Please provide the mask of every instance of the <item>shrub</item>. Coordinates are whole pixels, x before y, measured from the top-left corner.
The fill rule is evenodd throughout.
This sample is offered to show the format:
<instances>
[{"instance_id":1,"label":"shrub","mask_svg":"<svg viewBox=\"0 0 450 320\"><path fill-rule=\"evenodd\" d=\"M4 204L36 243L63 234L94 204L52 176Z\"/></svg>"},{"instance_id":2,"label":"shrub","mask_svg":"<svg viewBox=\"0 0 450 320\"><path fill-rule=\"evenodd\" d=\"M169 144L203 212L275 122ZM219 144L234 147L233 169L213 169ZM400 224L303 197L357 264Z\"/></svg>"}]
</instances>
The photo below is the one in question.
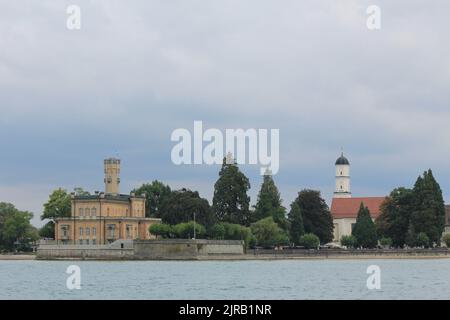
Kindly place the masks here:
<instances>
[{"instance_id":1,"label":"shrub","mask_svg":"<svg viewBox=\"0 0 450 320\"><path fill-rule=\"evenodd\" d=\"M417 235L416 240L416 246L421 247L423 247L428 248L430 245L430 240L426 233L422 232L421 232Z\"/></svg>"},{"instance_id":2,"label":"shrub","mask_svg":"<svg viewBox=\"0 0 450 320\"><path fill-rule=\"evenodd\" d=\"M151 225L149 229L150 233L158 237L159 236L163 238L169 238L173 236L173 229L171 225L160 223L162 224L155 224Z\"/></svg>"},{"instance_id":3,"label":"shrub","mask_svg":"<svg viewBox=\"0 0 450 320\"><path fill-rule=\"evenodd\" d=\"M445 236L444 234L443 240L447 247L448 248L450 248L450 234L446 234Z\"/></svg>"},{"instance_id":4,"label":"shrub","mask_svg":"<svg viewBox=\"0 0 450 320\"><path fill-rule=\"evenodd\" d=\"M384 237L380 239L380 245L384 247L391 247L393 242L391 238L387 237Z\"/></svg>"},{"instance_id":5,"label":"shrub","mask_svg":"<svg viewBox=\"0 0 450 320\"><path fill-rule=\"evenodd\" d=\"M209 232L209 236L214 239L235 240L243 240L246 247L250 247L254 246L256 241L250 229L250 228L238 224L226 223L217 223L210 228Z\"/></svg>"},{"instance_id":6,"label":"shrub","mask_svg":"<svg viewBox=\"0 0 450 320\"><path fill-rule=\"evenodd\" d=\"M194 223L195 222L192 221L184 223L180 223L178 224L173 226L173 231L177 238L185 239L189 239L194 237ZM204 237L206 233L203 225L196 223L195 224L195 228L196 238Z\"/></svg>"},{"instance_id":7,"label":"shrub","mask_svg":"<svg viewBox=\"0 0 450 320\"><path fill-rule=\"evenodd\" d=\"M221 223L217 223L219 224L214 224L209 231L209 236L213 239L215 239L220 240L225 239L225 231L226 233L225 226Z\"/></svg>"},{"instance_id":8,"label":"shrub","mask_svg":"<svg viewBox=\"0 0 450 320\"><path fill-rule=\"evenodd\" d=\"M267 217L256 222L251 225L251 232L254 235L257 245L267 248L270 248L274 246L283 245L289 244L289 239L287 233L282 229L278 225L273 219L272 217Z\"/></svg>"},{"instance_id":9,"label":"shrub","mask_svg":"<svg viewBox=\"0 0 450 320\"><path fill-rule=\"evenodd\" d=\"M301 245L308 249L316 249L318 248L320 244L320 240L316 235L311 233L308 233L300 237L300 245Z\"/></svg>"},{"instance_id":10,"label":"shrub","mask_svg":"<svg viewBox=\"0 0 450 320\"><path fill-rule=\"evenodd\" d=\"M348 248L353 248L357 246L357 239L352 235L343 235L340 240L341 244L342 245Z\"/></svg>"}]
</instances>

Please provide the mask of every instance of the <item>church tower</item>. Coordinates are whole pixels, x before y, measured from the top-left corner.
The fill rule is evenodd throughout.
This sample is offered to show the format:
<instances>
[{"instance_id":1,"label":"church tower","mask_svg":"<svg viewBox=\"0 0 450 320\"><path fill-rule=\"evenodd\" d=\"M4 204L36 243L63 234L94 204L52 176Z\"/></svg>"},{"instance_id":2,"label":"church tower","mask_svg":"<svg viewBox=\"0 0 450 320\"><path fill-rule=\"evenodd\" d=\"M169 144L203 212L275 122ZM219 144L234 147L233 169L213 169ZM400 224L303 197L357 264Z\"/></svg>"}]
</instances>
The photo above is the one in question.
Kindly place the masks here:
<instances>
[{"instance_id":1,"label":"church tower","mask_svg":"<svg viewBox=\"0 0 450 320\"><path fill-rule=\"evenodd\" d=\"M334 198L351 198L350 185L350 164L347 158L341 152L341 156L336 160L335 167L336 171L335 186Z\"/></svg>"},{"instance_id":2,"label":"church tower","mask_svg":"<svg viewBox=\"0 0 450 320\"><path fill-rule=\"evenodd\" d=\"M105 193L108 194L119 194L120 190L119 188L120 182L120 159L113 158L109 158L104 160L104 168L105 180L104 178L105 186Z\"/></svg>"}]
</instances>

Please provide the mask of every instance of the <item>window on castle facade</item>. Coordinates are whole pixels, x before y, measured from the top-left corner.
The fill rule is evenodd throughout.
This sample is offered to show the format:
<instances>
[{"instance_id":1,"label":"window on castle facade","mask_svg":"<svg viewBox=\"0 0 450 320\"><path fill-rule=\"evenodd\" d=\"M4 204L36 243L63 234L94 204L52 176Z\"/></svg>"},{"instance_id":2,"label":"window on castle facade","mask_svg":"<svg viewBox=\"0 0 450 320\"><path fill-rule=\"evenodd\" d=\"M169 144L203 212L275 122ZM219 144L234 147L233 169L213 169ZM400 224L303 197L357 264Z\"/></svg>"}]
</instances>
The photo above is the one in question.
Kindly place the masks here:
<instances>
[{"instance_id":1,"label":"window on castle facade","mask_svg":"<svg viewBox=\"0 0 450 320\"><path fill-rule=\"evenodd\" d=\"M113 225L108 225L109 233L110 233L110 237L113 238L115 237L115 225L111 224Z\"/></svg>"}]
</instances>

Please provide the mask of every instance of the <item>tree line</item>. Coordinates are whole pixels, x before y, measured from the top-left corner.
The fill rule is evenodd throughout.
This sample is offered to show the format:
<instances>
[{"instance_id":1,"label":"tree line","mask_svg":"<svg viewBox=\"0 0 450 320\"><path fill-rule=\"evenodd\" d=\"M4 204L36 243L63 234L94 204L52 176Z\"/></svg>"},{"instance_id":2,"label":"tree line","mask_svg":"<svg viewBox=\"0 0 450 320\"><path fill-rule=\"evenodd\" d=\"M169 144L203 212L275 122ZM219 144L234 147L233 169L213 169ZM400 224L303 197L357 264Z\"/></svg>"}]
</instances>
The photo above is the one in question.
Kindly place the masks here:
<instances>
[{"instance_id":1,"label":"tree line","mask_svg":"<svg viewBox=\"0 0 450 320\"><path fill-rule=\"evenodd\" d=\"M138 194L146 194L146 217L161 218L162 223L151 227L151 232L161 238L192 238L194 234L194 213L196 224L195 231L197 238L244 240L247 246L271 247L285 245L302 246L308 248L316 248L333 240L333 220L328 206L318 190L302 189L288 209L283 205L280 193L270 173L265 174L254 206L250 206L250 198L247 194L250 188L250 181L240 170L235 162L229 163L224 160L214 187L212 205L196 191L187 189L173 190L167 185L157 180L144 184L132 191ZM373 222L368 208L362 204L351 235L342 237L341 244L348 247L374 248L378 245L399 247L410 246L410 247L440 245L445 222L445 207L440 187L430 170L419 177L412 189L402 187L394 189L381 206L381 215ZM21 212L7 204L0 205L0 247L10 247L19 239L33 239L33 229L29 223L32 215L26 212ZM41 216L41 220L49 220L39 231L39 237L54 238L54 219L60 217L70 217L70 193L62 189L57 189L51 193ZM80 188L76 188L75 193L79 195L90 194ZM13 228L9 226L15 220L21 227ZM28 220L28 226L21 225L20 219ZM450 237L444 239L450 246ZM9 227L5 228L5 220Z\"/></svg>"},{"instance_id":2,"label":"tree line","mask_svg":"<svg viewBox=\"0 0 450 320\"><path fill-rule=\"evenodd\" d=\"M419 176L413 188L400 187L393 190L381 206L378 218L373 222L368 208L362 203L351 236L343 236L341 240L342 244L348 247L374 248L379 244L386 247L423 247L440 246L445 226L445 205L441 189L430 169ZM447 246L450 247L450 236L446 235L443 239Z\"/></svg>"},{"instance_id":3,"label":"tree line","mask_svg":"<svg viewBox=\"0 0 450 320\"><path fill-rule=\"evenodd\" d=\"M229 163L224 159L218 178L214 186L214 193L211 205L195 191L184 189L173 191L166 185L158 181L143 185L133 191L139 194L146 193L147 211L147 216L162 219L162 224L152 226L150 232L160 237L165 238L192 237L194 232L193 220L195 215L195 220L199 230L195 230L197 236L212 239L227 239L244 240L248 246L256 246L269 247L285 245L298 245L310 248L316 248L321 244L327 243L333 240L333 220L329 209L319 191L305 189L299 192L297 197L290 206L289 212L283 205L280 194L270 173L264 174L262 183L255 206L250 207L250 198L247 193L250 188L250 181L239 169L235 162Z\"/></svg>"},{"instance_id":4,"label":"tree line","mask_svg":"<svg viewBox=\"0 0 450 320\"><path fill-rule=\"evenodd\" d=\"M293 244L308 247L318 247L319 243L327 243L333 240L333 227L332 216L326 203L319 191L305 189L299 192L297 197L292 203L289 211L283 206L281 197L272 176L268 173L264 177L255 207L250 207L250 198L247 194L250 188L250 181L239 169L236 162L228 163L225 157L218 178L214 186L214 195L211 204L196 191L187 189L173 190L167 185L157 180L142 185L131 192L138 194L145 194L146 200L146 217L161 218L162 224L152 225L151 233L163 238L191 238L194 234L194 212L196 224L196 236L210 239L243 240L249 246L258 246L269 247ZM48 200L44 205L44 210L41 219L50 220L38 231L41 237L54 238L54 219L60 217L70 217L70 195L66 190L58 189L51 193ZM81 188L76 188L75 194L89 194Z\"/></svg>"}]
</instances>

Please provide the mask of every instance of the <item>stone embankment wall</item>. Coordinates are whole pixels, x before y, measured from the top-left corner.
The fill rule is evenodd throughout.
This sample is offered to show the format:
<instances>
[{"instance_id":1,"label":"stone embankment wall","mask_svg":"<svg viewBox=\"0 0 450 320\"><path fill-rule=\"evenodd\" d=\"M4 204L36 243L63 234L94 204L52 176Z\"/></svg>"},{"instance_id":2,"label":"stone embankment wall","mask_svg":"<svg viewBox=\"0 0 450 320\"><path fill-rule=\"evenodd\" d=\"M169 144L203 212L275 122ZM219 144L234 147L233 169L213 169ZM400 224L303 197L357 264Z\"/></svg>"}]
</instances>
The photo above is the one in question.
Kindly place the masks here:
<instances>
[{"instance_id":1,"label":"stone embankment wall","mask_svg":"<svg viewBox=\"0 0 450 320\"><path fill-rule=\"evenodd\" d=\"M244 255L244 242L237 240L180 240L174 239L172 240L159 240L136 241L134 244L135 258L140 259L197 259L198 256L223 255Z\"/></svg>"},{"instance_id":2,"label":"stone embankment wall","mask_svg":"<svg viewBox=\"0 0 450 320\"><path fill-rule=\"evenodd\" d=\"M150 240L140 241L120 240L108 245L67 245L47 243L43 243L38 247L36 255L37 259L87 259L110 260L195 260L202 257L224 255L244 255L244 245L243 241L235 240L196 240L168 239L166 240Z\"/></svg>"}]
</instances>

